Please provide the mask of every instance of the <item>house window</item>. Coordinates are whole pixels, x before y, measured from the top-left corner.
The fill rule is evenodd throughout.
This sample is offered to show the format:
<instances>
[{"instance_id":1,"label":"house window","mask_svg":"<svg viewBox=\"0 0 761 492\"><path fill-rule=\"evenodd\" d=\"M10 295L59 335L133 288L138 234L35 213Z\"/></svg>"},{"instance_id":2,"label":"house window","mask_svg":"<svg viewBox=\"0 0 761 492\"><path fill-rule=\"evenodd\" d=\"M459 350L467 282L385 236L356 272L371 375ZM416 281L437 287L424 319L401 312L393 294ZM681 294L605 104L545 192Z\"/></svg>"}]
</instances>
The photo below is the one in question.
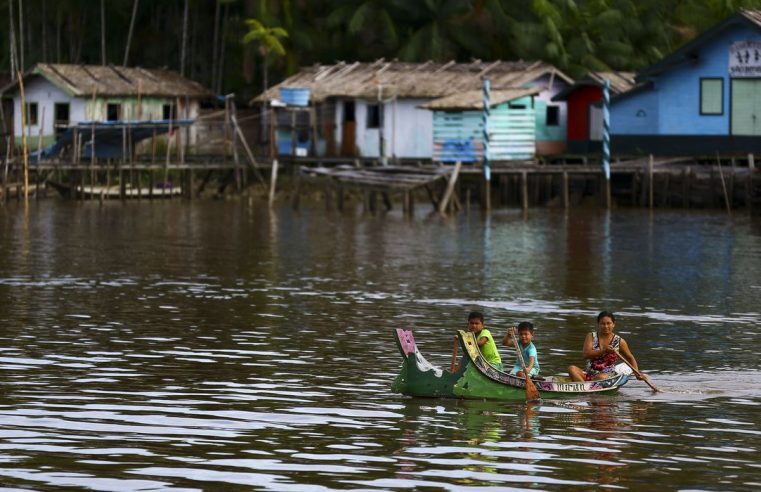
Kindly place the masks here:
<instances>
[{"instance_id":1,"label":"house window","mask_svg":"<svg viewBox=\"0 0 761 492\"><path fill-rule=\"evenodd\" d=\"M121 118L121 104L111 103L107 103L107 121L119 121Z\"/></svg>"},{"instance_id":2,"label":"house window","mask_svg":"<svg viewBox=\"0 0 761 492\"><path fill-rule=\"evenodd\" d=\"M367 129L376 129L380 127L380 105L376 104L369 104L367 107Z\"/></svg>"},{"instance_id":3,"label":"house window","mask_svg":"<svg viewBox=\"0 0 761 492\"><path fill-rule=\"evenodd\" d=\"M700 78L700 115L723 115L723 78Z\"/></svg>"},{"instance_id":4,"label":"house window","mask_svg":"<svg viewBox=\"0 0 761 492\"><path fill-rule=\"evenodd\" d=\"M546 108L546 126L559 126L560 115L559 106L553 105L548 105Z\"/></svg>"},{"instance_id":5,"label":"house window","mask_svg":"<svg viewBox=\"0 0 761 492\"><path fill-rule=\"evenodd\" d=\"M26 124L29 126L38 124L38 103L34 102L26 103Z\"/></svg>"},{"instance_id":6,"label":"house window","mask_svg":"<svg viewBox=\"0 0 761 492\"><path fill-rule=\"evenodd\" d=\"M164 104L162 110L162 119L165 120L171 120L175 119L174 105L172 104Z\"/></svg>"}]
</instances>

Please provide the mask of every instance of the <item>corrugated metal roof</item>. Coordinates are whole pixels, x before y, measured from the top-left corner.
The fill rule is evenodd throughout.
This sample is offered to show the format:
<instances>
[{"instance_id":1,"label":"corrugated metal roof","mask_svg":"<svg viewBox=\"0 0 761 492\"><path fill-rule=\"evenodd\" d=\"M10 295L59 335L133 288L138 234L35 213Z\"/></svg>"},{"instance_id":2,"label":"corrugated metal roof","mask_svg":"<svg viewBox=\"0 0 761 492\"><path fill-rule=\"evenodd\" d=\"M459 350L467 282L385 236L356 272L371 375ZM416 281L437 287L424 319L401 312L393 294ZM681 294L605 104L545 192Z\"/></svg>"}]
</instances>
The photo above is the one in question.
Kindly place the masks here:
<instances>
[{"instance_id":1,"label":"corrugated metal roof","mask_svg":"<svg viewBox=\"0 0 761 492\"><path fill-rule=\"evenodd\" d=\"M92 65L56 64L39 63L24 74L25 78L31 75L42 76L71 95L78 96L91 96L94 92L99 96L133 96L180 97L201 98L213 96L213 92L199 83L186 78L174 71L162 69L147 69L139 67L124 67ZM18 82L13 82L2 89L3 93L15 88Z\"/></svg>"},{"instance_id":2,"label":"corrugated metal roof","mask_svg":"<svg viewBox=\"0 0 761 492\"><path fill-rule=\"evenodd\" d=\"M483 102L483 92L480 90L472 90L458 93L431 101L424 104L420 105L421 108L433 110L482 110L484 105ZM490 91L490 108L500 104L531 95L535 95L541 92L541 88L514 88L510 89L499 89Z\"/></svg>"},{"instance_id":3,"label":"corrugated metal roof","mask_svg":"<svg viewBox=\"0 0 761 492\"><path fill-rule=\"evenodd\" d=\"M303 68L301 71L256 97L251 102L271 101L278 98L280 87L305 88L311 90L311 100L316 103L332 97L377 99L379 95L385 98L389 97L431 99L449 96L460 92L479 89L483 78L489 78L492 87L509 88L520 87L546 74L553 74L571 84L573 80L553 66L542 62L508 61L485 62L478 60L468 63L434 63L429 61L424 63L390 62L381 59L371 63L348 63L342 62L332 65L317 65Z\"/></svg>"}]
</instances>

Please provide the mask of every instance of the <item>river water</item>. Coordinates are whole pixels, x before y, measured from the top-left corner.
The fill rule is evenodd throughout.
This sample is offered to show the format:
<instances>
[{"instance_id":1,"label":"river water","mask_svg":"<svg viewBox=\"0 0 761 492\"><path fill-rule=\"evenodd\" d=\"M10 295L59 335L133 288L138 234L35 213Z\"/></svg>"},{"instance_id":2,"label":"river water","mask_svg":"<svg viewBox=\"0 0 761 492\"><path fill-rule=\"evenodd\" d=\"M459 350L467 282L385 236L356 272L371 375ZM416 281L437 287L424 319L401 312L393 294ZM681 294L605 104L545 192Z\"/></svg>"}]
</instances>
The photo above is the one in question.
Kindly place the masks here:
<instances>
[{"instance_id":1,"label":"river water","mask_svg":"<svg viewBox=\"0 0 761 492\"><path fill-rule=\"evenodd\" d=\"M284 206L273 211L245 199L238 201L110 203L32 202L27 210L11 202L0 213L0 490L97 490L102 491L197 490L586 490L593 487L635 490L757 490L761 482L761 218L739 213L623 210L499 210L486 217L475 211L445 220L421 210L410 220L399 212L364 218L357 209L340 215L317 205L297 213ZM641 367L664 392L653 394L643 382L632 381L615 395L538 403L417 399L391 393L390 385L402 362L391 335L395 327L413 328L422 353L434 364L449 366L454 330L464 327L470 309L483 309L493 333L521 320L534 320L543 375L562 373L569 364L581 364L580 346L599 309L618 313L617 332L627 340ZM513 354L502 351L508 365Z\"/></svg>"}]
</instances>

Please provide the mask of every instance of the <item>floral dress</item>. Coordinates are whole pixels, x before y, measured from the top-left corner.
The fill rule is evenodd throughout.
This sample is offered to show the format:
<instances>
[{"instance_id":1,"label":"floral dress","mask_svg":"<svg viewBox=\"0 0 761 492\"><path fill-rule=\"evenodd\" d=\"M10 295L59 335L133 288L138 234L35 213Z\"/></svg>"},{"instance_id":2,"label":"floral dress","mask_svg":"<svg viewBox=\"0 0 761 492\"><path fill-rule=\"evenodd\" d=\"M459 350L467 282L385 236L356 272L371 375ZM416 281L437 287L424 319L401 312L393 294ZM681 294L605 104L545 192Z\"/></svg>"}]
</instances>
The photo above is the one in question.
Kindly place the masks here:
<instances>
[{"instance_id":1,"label":"floral dress","mask_svg":"<svg viewBox=\"0 0 761 492\"><path fill-rule=\"evenodd\" d=\"M585 380L593 380L595 375L599 373L609 373L614 371L615 367L618 363L618 356L614 353L608 353L600 357L588 361L585 372ZM610 345L614 349L619 350L621 338L618 335L614 335ZM600 345L598 336L596 332L592 332L593 338L593 349L598 350L600 349Z\"/></svg>"}]
</instances>

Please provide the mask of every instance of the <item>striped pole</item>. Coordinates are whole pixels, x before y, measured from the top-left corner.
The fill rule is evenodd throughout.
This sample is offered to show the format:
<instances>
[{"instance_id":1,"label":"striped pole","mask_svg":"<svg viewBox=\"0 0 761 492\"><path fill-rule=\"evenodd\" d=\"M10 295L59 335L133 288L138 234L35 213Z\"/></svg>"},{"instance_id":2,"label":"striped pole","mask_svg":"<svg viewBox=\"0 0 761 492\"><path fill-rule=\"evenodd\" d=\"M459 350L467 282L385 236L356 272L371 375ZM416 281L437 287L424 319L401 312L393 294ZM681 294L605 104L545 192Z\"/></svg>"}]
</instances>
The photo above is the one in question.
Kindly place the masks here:
<instances>
[{"instance_id":1,"label":"striped pole","mask_svg":"<svg viewBox=\"0 0 761 492\"><path fill-rule=\"evenodd\" d=\"M602 146L603 154L602 158L605 177L608 182L610 181L610 118L609 107L610 103L609 88L609 80L605 78L603 86L603 103L602 107L603 113Z\"/></svg>"},{"instance_id":2,"label":"striped pole","mask_svg":"<svg viewBox=\"0 0 761 492\"><path fill-rule=\"evenodd\" d=\"M489 150L489 128L490 106L490 81L487 79L483 79L483 112L482 116L483 120L483 169L484 177L487 183L490 181Z\"/></svg>"},{"instance_id":3,"label":"striped pole","mask_svg":"<svg viewBox=\"0 0 761 492\"><path fill-rule=\"evenodd\" d=\"M483 206L485 210L490 210L491 201L490 192L490 180L491 174L489 162L489 139L490 95L490 81L487 79L483 79L483 159L484 193L484 201Z\"/></svg>"}]
</instances>

